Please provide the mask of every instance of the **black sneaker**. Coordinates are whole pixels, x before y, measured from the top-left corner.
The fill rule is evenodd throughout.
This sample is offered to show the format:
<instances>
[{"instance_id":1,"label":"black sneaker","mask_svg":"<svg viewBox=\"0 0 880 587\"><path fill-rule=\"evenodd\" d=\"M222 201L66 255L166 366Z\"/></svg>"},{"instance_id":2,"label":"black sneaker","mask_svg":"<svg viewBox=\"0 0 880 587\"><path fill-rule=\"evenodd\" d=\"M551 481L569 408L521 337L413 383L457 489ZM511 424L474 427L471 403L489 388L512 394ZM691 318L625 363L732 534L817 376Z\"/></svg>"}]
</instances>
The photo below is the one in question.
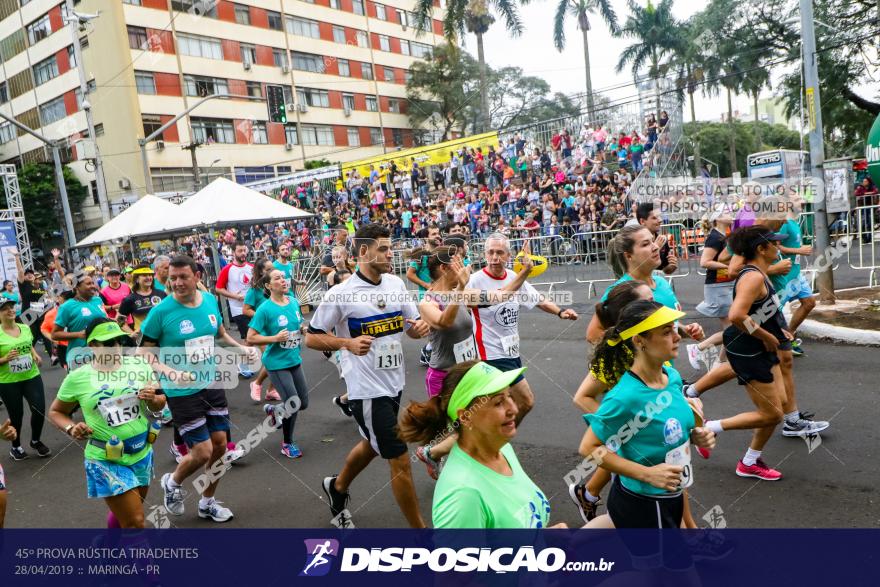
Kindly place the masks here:
<instances>
[{"instance_id":1,"label":"black sneaker","mask_svg":"<svg viewBox=\"0 0 880 587\"><path fill-rule=\"evenodd\" d=\"M344 416L349 417L353 416L350 405L346 402L342 402L340 396L334 396L332 399L333 404L337 407Z\"/></svg>"},{"instance_id":2,"label":"black sneaker","mask_svg":"<svg viewBox=\"0 0 880 587\"><path fill-rule=\"evenodd\" d=\"M39 440L35 441L32 440L30 443L31 448L37 451L38 457L45 458L51 455L51 449Z\"/></svg>"},{"instance_id":3,"label":"black sneaker","mask_svg":"<svg viewBox=\"0 0 880 587\"><path fill-rule=\"evenodd\" d=\"M322 485L323 490L328 497L332 517L337 518L341 512L347 509L348 503L350 499L350 493L342 493L336 490L335 483L337 475L324 478Z\"/></svg>"},{"instance_id":4,"label":"black sneaker","mask_svg":"<svg viewBox=\"0 0 880 587\"><path fill-rule=\"evenodd\" d=\"M569 494L572 500L578 508L584 522L588 523L597 516L598 506L602 504L601 499L591 502L586 496L586 481L569 485Z\"/></svg>"},{"instance_id":5,"label":"black sneaker","mask_svg":"<svg viewBox=\"0 0 880 587\"><path fill-rule=\"evenodd\" d=\"M29 455L25 451L22 447L12 447L9 453L11 458L16 461L19 461L27 459Z\"/></svg>"}]
</instances>

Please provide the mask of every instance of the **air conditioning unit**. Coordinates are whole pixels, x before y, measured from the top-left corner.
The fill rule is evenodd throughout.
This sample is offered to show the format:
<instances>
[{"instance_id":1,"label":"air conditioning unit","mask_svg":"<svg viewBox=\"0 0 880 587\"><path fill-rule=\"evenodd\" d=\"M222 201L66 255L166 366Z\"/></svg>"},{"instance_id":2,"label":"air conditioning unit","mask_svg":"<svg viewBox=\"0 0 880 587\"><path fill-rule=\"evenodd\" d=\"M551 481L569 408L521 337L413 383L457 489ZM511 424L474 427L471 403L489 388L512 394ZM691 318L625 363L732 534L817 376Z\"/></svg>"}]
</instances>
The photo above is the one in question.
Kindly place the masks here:
<instances>
[{"instance_id":1,"label":"air conditioning unit","mask_svg":"<svg viewBox=\"0 0 880 587\"><path fill-rule=\"evenodd\" d=\"M293 144L289 143L286 143L285 146L285 150L288 151L292 151L293 149Z\"/></svg>"},{"instance_id":2,"label":"air conditioning unit","mask_svg":"<svg viewBox=\"0 0 880 587\"><path fill-rule=\"evenodd\" d=\"M131 188L131 183L130 179L126 178L122 178L118 180L118 185L119 189L124 190L130 190Z\"/></svg>"},{"instance_id":3,"label":"air conditioning unit","mask_svg":"<svg viewBox=\"0 0 880 587\"><path fill-rule=\"evenodd\" d=\"M289 65L285 64L281 66L282 73L284 74L288 74L290 71Z\"/></svg>"},{"instance_id":4,"label":"air conditioning unit","mask_svg":"<svg viewBox=\"0 0 880 587\"><path fill-rule=\"evenodd\" d=\"M351 116L352 112L351 107L350 109L347 105L345 108L344 106L344 116L348 117Z\"/></svg>"},{"instance_id":5,"label":"air conditioning unit","mask_svg":"<svg viewBox=\"0 0 880 587\"><path fill-rule=\"evenodd\" d=\"M243 65L244 70L249 71L251 70L252 66L253 65L249 62L251 61L245 61L244 60Z\"/></svg>"},{"instance_id":6,"label":"air conditioning unit","mask_svg":"<svg viewBox=\"0 0 880 587\"><path fill-rule=\"evenodd\" d=\"M308 105L305 103L300 103L296 105L299 112L304 113L308 111Z\"/></svg>"},{"instance_id":7,"label":"air conditioning unit","mask_svg":"<svg viewBox=\"0 0 880 587\"><path fill-rule=\"evenodd\" d=\"M293 112L297 109L297 105L294 103L289 103L285 105L286 112Z\"/></svg>"},{"instance_id":8,"label":"air conditioning unit","mask_svg":"<svg viewBox=\"0 0 880 587\"><path fill-rule=\"evenodd\" d=\"M157 140L156 143L156 149L159 151L164 150L165 146L165 144L163 140Z\"/></svg>"}]
</instances>

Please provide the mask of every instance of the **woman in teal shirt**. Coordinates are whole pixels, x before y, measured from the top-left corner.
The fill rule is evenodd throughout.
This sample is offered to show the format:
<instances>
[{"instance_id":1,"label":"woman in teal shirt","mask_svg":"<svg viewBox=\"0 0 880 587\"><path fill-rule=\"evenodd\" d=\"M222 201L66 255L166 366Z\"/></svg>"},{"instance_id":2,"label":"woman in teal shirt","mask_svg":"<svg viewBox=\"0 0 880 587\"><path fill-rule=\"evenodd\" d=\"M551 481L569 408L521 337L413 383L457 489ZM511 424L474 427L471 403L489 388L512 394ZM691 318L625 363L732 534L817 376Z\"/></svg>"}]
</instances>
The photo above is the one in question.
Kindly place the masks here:
<instances>
[{"instance_id":1,"label":"woman in teal shirt","mask_svg":"<svg viewBox=\"0 0 880 587\"><path fill-rule=\"evenodd\" d=\"M267 287L271 297L260 304L250 322L247 338L247 342L252 345L265 345L262 361L275 388L280 391L283 402L279 407L267 403L263 408L273 420L282 419L283 441L280 452L289 459L303 456L293 436L297 413L308 408L308 390L302 367L301 351L303 320L299 305L295 297L289 295L289 284L282 271L274 269L269 272Z\"/></svg>"},{"instance_id":2,"label":"woman in teal shirt","mask_svg":"<svg viewBox=\"0 0 880 587\"><path fill-rule=\"evenodd\" d=\"M255 263L250 287L245 294L243 309L243 314L252 319L260 305L269 298L266 288L270 272L274 269L281 271L285 275L285 279L289 279L287 273L282 269L277 267L266 257L259 257ZM251 399L256 402L260 402L262 395L262 385L268 375L265 365L262 365L256 378L250 385ZM271 385L266 394L266 399L272 401L279 401L281 398L276 390Z\"/></svg>"},{"instance_id":3,"label":"woman in teal shirt","mask_svg":"<svg viewBox=\"0 0 880 587\"><path fill-rule=\"evenodd\" d=\"M15 316L18 317L21 315L21 299L19 295L14 289L14 285L12 281L6 280L3 284L3 290L0 294L3 298L13 301L15 305Z\"/></svg>"},{"instance_id":4,"label":"woman in teal shirt","mask_svg":"<svg viewBox=\"0 0 880 587\"><path fill-rule=\"evenodd\" d=\"M93 319L100 317L106 317L102 301L98 293L98 288L90 275L83 275L76 284L74 288L74 297L63 304L59 307L52 333L53 341L68 341L67 352L67 363L71 371L81 366L87 362L89 355L86 345L86 328Z\"/></svg>"}]
</instances>

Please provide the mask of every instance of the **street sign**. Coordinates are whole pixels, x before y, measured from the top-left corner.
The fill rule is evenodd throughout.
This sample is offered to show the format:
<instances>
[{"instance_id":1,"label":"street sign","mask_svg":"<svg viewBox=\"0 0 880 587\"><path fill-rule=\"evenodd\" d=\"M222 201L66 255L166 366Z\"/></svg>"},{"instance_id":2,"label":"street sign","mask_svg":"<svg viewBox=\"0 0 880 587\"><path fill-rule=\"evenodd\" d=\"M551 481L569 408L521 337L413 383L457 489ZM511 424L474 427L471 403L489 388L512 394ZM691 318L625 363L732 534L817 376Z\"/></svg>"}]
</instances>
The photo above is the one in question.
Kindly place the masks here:
<instances>
[{"instance_id":1,"label":"street sign","mask_svg":"<svg viewBox=\"0 0 880 587\"><path fill-rule=\"evenodd\" d=\"M880 185L880 115L875 120L870 130L867 140L865 152L865 156L868 164L868 171L875 185Z\"/></svg>"}]
</instances>

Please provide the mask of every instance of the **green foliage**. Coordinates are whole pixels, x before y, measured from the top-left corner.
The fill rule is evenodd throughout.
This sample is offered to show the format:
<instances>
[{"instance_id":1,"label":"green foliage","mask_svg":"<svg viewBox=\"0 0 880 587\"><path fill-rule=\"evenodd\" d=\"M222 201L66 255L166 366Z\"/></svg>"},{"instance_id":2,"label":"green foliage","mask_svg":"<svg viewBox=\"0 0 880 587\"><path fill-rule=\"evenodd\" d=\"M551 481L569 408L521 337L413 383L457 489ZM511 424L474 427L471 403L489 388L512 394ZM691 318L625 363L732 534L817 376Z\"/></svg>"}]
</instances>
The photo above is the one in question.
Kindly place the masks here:
<instances>
[{"instance_id":1,"label":"green foliage","mask_svg":"<svg viewBox=\"0 0 880 587\"><path fill-rule=\"evenodd\" d=\"M775 149L788 149L797 150L801 149L800 134L780 124L771 125L764 122L758 122L761 144L757 143L755 133L755 123L735 121L732 125L727 123L708 122L686 123L684 127L684 134L691 142L699 145L701 156L719 165L720 177L728 177L732 174L728 154L732 131L735 139L737 167L741 171L746 169L746 157L752 153Z\"/></svg>"},{"instance_id":2,"label":"green foliage","mask_svg":"<svg viewBox=\"0 0 880 587\"><path fill-rule=\"evenodd\" d=\"M60 230L63 225L61 204L58 196L53 165L46 163L34 163L23 166L18 173L20 189L29 236L36 241L40 241L53 231ZM72 212L79 211L88 193L86 186L82 185L68 166L63 169L68 198Z\"/></svg>"},{"instance_id":3,"label":"green foliage","mask_svg":"<svg viewBox=\"0 0 880 587\"><path fill-rule=\"evenodd\" d=\"M305 171L306 170L316 169L333 165L330 161L326 159L317 159L313 160L306 160L304 164Z\"/></svg>"}]
</instances>

